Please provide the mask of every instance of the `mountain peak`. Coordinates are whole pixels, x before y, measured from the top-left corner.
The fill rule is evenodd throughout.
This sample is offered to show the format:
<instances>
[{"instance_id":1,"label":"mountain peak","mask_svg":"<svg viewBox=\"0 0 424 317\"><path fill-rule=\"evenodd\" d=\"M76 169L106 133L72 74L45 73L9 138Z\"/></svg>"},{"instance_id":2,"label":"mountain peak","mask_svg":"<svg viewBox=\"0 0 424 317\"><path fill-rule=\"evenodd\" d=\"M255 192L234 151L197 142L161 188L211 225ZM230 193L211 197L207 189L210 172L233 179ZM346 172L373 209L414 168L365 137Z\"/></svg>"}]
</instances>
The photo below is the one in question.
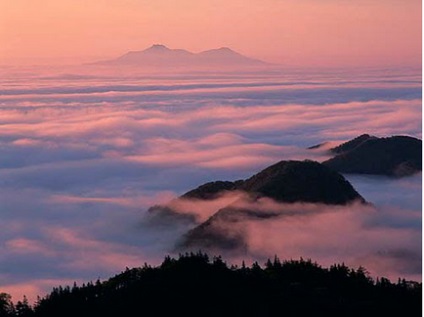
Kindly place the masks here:
<instances>
[{"instance_id":1,"label":"mountain peak","mask_svg":"<svg viewBox=\"0 0 424 317\"><path fill-rule=\"evenodd\" d=\"M255 204L263 198L267 198L286 205L280 205L285 210L291 207L287 204L298 203L304 203L332 205L347 205L356 202L363 204L368 204L364 199L342 175L317 162L305 160L306 161L281 161L259 172L248 179L236 183L226 182L218 182L206 184L186 194L185 197L204 198L209 199L219 197L218 191L226 192L239 190L249 195L218 210L204 222L187 232L177 244L177 248L188 249L198 248L203 249L221 249L232 250L236 249L243 250L246 244L243 236L238 229L237 222L245 220L253 221L277 217L282 214L274 211L270 208L261 209Z\"/></svg>"},{"instance_id":2,"label":"mountain peak","mask_svg":"<svg viewBox=\"0 0 424 317\"><path fill-rule=\"evenodd\" d=\"M281 161L263 170L244 181L240 189L250 193L257 193L261 195L278 201L291 203L298 202L323 203L333 205L345 205L357 200L366 203L363 198L343 176L321 164L314 161L304 160L306 161Z\"/></svg>"},{"instance_id":3,"label":"mountain peak","mask_svg":"<svg viewBox=\"0 0 424 317\"><path fill-rule=\"evenodd\" d=\"M228 47L222 47L216 50L220 51L235 52L233 50Z\"/></svg>"},{"instance_id":4,"label":"mountain peak","mask_svg":"<svg viewBox=\"0 0 424 317\"><path fill-rule=\"evenodd\" d=\"M323 164L341 173L352 174L367 174L382 175L398 177L408 176L422 171L422 140L407 136L393 136L385 138L380 138L364 134L358 137L340 145L330 150L331 152L336 154L336 156L322 163Z\"/></svg>"},{"instance_id":5,"label":"mountain peak","mask_svg":"<svg viewBox=\"0 0 424 317\"><path fill-rule=\"evenodd\" d=\"M170 50L169 48L162 44L153 44L152 46L144 50L147 51L166 51Z\"/></svg>"},{"instance_id":6,"label":"mountain peak","mask_svg":"<svg viewBox=\"0 0 424 317\"><path fill-rule=\"evenodd\" d=\"M239 56L243 56L240 54L228 47L219 47L221 48L207 50L200 53L198 54L205 55L218 55L231 56L235 55Z\"/></svg>"}]
</instances>

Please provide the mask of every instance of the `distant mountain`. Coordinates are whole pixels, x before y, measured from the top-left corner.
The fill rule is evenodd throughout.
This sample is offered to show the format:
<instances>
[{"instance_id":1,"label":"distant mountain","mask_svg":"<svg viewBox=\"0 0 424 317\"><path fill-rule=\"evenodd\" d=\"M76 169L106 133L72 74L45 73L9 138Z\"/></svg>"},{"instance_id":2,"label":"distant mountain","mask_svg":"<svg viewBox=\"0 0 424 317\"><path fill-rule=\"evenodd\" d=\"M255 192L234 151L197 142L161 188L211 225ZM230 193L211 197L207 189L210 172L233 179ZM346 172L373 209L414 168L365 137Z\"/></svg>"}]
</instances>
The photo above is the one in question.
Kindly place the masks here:
<instances>
[{"instance_id":1,"label":"distant mountain","mask_svg":"<svg viewBox=\"0 0 424 317\"><path fill-rule=\"evenodd\" d=\"M333 153L338 155L322 163L335 171L348 174L366 174L383 175L399 177L411 175L422 170L422 141L413 137L405 136L394 136L386 138L380 138L366 134L358 137L330 150Z\"/></svg>"},{"instance_id":2,"label":"distant mountain","mask_svg":"<svg viewBox=\"0 0 424 317\"><path fill-rule=\"evenodd\" d=\"M223 47L218 49L213 49L201 52L202 53L195 54L195 58L198 63L202 64L206 63L218 64L241 65L250 65L254 66L259 65L264 65L268 64L259 60L247 57L234 51L227 47Z\"/></svg>"},{"instance_id":3,"label":"distant mountain","mask_svg":"<svg viewBox=\"0 0 424 317\"><path fill-rule=\"evenodd\" d=\"M173 63L171 64L177 65L184 64L194 57L194 54L185 50L179 49L170 49L163 45L156 44L144 50L140 51L131 51L121 56L116 59L104 62L102 64L121 65L138 65L136 64L150 65L154 66L158 64Z\"/></svg>"},{"instance_id":4,"label":"distant mountain","mask_svg":"<svg viewBox=\"0 0 424 317\"><path fill-rule=\"evenodd\" d=\"M181 49L171 49L163 45L156 44L142 51L131 51L115 59L96 63L96 65L115 66L132 66L155 67L203 67L226 66L264 66L268 63L242 55L226 47L204 51L199 53L194 53Z\"/></svg>"},{"instance_id":5,"label":"distant mountain","mask_svg":"<svg viewBox=\"0 0 424 317\"><path fill-rule=\"evenodd\" d=\"M219 210L207 220L188 232L179 243L179 248L229 249L244 248L244 239L242 234L235 229L233 225L241 220L256 220L280 216L274 211L256 210L254 203L261 198L270 198L278 202L291 203L299 202L306 203L316 203L332 205L345 205L355 201L366 203L364 199L343 176L319 163L311 161L282 161L263 170L245 181L238 181L236 185L227 184L227 188L248 193L249 197L247 203L240 207L235 203ZM196 196L200 193L204 197L208 197L207 188L211 188L215 196L217 188L204 185L190 192Z\"/></svg>"}]
</instances>

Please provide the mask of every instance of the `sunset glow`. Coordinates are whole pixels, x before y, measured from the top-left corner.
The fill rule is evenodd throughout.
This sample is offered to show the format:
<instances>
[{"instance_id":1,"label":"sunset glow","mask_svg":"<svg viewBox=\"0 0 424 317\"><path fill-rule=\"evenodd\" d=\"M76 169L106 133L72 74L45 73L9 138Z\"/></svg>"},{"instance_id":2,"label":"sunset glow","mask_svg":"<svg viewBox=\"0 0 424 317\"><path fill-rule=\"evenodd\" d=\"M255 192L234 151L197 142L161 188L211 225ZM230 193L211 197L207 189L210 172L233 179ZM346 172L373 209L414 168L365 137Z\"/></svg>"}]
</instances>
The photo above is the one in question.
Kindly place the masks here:
<instances>
[{"instance_id":1,"label":"sunset glow","mask_svg":"<svg viewBox=\"0 0 424 317\"><path fill-rule=\"evenodd\" d=\"M31 302L50 293L53 287L106 279L128 268L160 263L164 256L190 250L185 243L194 231L194 247L224 255L227 263L239 265L242 261L263 263L277 254L281 259L310 258L326 266L339 262L355 268L364 266L373 277L404 278L421 282L422 250L422 139L421 0L89 0L0 0L0 293L10 293L15 303L26 295ZM218 238L224 247L206 243L203 234Z\"/></svg>"},{"instance_id":2,"label":"sunset glow","mask_svg":"<svg viewBox=\"0 0 424 317\"><path fill-rule=\"evenodd\" d=\"M66 63L75 64L115 57L131 50L141 50L155 43L161 43L173 48L183 48L196 52L216 47L229 46L247 55L288 66L418 66L421 62L421 0L359 0L355 1L313 0L256 0L247 2L243 0L224 1L164 0L153 1L145 0L94 0L90 1L76 0L47 0L43 1L15 0L0 2L0 64L50 64Z\"/></svg>"}]
</instances>

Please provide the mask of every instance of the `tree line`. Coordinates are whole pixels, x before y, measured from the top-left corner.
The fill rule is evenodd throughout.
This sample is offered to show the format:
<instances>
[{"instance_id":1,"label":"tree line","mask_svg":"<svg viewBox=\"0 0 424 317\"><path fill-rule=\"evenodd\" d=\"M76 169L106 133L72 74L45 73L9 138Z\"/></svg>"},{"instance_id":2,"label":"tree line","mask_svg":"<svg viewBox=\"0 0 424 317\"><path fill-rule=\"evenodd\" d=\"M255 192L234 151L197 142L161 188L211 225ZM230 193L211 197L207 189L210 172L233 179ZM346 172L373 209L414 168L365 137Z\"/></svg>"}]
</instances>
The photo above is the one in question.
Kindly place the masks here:
<instances>
[{"instance_id":1,"label":"tree line","mask_svg":"<svg viewBox=\"0 0 424 317\"><path fill-rule=\"evenodd\" d=\"M14 304L8 294L0 293L0 317L101 316L262 316L378 316L398 314L404 316L421 316L422 283L399 279L395 284L386 278L372 279L364 267L353 269L343 264L336 264L326 269L315 262L305 259L282 261L277 257L270 259L262 266L256 262L247 267L244 262L239 266L233 265L229 266L220 256L212 258L203 252L180 254L178 258L166 257L160 266L154 267L147 264L138 268L127 269L119 274L105 281L97 281L84 284L53 288L52 292L31 305L26 298Z\"/></svg>"}]
</instances>

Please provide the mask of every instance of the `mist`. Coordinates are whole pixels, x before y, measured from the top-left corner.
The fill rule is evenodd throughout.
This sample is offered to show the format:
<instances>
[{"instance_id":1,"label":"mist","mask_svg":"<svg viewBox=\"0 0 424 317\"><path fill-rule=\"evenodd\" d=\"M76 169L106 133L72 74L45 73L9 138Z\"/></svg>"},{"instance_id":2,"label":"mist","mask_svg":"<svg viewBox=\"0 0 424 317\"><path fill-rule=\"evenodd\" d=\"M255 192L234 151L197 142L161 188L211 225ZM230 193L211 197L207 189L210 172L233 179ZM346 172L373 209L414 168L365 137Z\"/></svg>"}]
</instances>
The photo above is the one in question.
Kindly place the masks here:
<instances>
[{"instance_id":1,"label":"mist","mask_svg":"<svg viewBox=\"0 0 424 317\"><path fill-rule=\"evenodd\" d=\"M279 203L268 198L253 199L239 192L225 194L213 200L203 201L195 199L191 200L183 198L164 205L177 214L190 213L197 215L187 229L193 229L203 222L206 214L212 215L211 209L215 208L215 212L223 213L221 217L214 217L205 230L216 237L215 243L201 236L198 241L192 235L188 250L196 251L201 248L215 254L222 254L231 264L238 264L243 260L264 262L276 255L284 259L310 258L321 264L329 266L335 263L344 263L352 267L364 266L374 278L383 276L395 280L400 277L421 281L421 174L404 179L396 179L384 177L366 177L350 176L361 193L365 196L369 203L354 202L346 206L333 206L321 204L301 203ZM183 219L176 216L173 220L173 224L182 223ZM224 207L231 207L230 212L224 211ZM362 190L372 186L372 190Z\"/></svg>"},{"instance_id":2,"label":"mist","mask_svg":"<svg viewBox=\"0 0 424 317\"><path fill-rule=\"evenodd\" d=\"M265 73L160 74L112 74L105 72L91 73L74 69L64 71L2 69L0 100L0 217L0 276L1 290L12 294L14 300L20 300L25 293L31 300L44 295L57 285L106 278L128 267L159 263L166 254L175 252L175 243L188 231L234 200L230 195L205 203L175 199L180 195L208 181L243 179L280 160L307 158L322 161L330 157L325 148L306 150L309 146L328 141L336 144L365 133L381 136L400 134L421 137L421 74L412 70L390 70L347 73L332 71L316 74L294 71L276 71ZM403 277L422 280L418 268L421 262L421 174L401 179L347 176L354 186L374 207L351 206L344 208L317 206L273 206L279 210L293 210L292 214L261 221L242 220L244 242L249 246L243 253L226 253L226 260L240 263L242 258L261 261L276 254L281 258L312 258L322 265L340 261L353 266L364 265L374 276ZM183 217L178 221L152 225L149 207L169 202Z\"/></svg>"}]
</instances>

